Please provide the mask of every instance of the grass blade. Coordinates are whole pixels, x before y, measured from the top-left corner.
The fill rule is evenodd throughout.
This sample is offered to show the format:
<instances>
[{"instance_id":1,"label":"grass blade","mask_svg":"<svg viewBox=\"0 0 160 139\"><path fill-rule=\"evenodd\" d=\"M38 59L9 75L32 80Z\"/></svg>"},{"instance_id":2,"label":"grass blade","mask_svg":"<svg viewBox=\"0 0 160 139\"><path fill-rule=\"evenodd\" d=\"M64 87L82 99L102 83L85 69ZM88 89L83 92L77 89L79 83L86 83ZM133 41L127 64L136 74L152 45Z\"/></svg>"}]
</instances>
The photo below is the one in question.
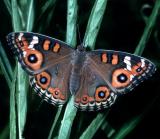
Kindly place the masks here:
<instances>
[{"instance_id":1,"label":"grass blade","mask_svg":"<svg viewBox=\"0 0 160 139\"><path fill-rule=\"evenodd\" d=\"M55 119L53 123L49 134L48 139L52 139L54 129L60 116L62 109L62 107L60 107L59 109L58 107L58 112L56 114Z\"/></svg>"},{"instance_id":2,"label":"grass blade","mask_svg":"<svg viewBox=\"0 0 160 139\"><path fill-rule=\"evenodd\" d=\"M160 8L160 1L158 0L156 0L155 3L152 13L146 23L146 26L143 33L138 45L136 48L135 52L134 53L138 55L142 55L143 52L147 42L150 36L156 22L156 20L159 14Z\"/></svg>"},{"instance_id":3,"label":"grass blade","mask_svg":"<svg viewBox=\"0 0 160 139\"><path fill-rule=\"evenodd\" d=\"M43 6L40 11L41 11L40 14L39 19L42 17L47 10L52 8L53 6L53 4L54 6L57 0L48 0L48 2L47 0Z\"/></svg>"},{"instance_id":4,"label":"grass blade","mask_svg":"<svg viewBox=\"0 0 160 139\"><path fill-rule=\"evenodd\" d=\"M115 129L111 127L111 125L106 121L102 124L101 128L105 133L107 137L108 138L109 138L115 133Z\"/></svg>"},{"instance_id":5,"label":"grass blade","mask_svg":"<svg viewBox=\"0 0 160 139\"><path fill-rule=\"evenodd\" d=\"M28 8L29 9L27 21L26 27L26 31L31 31L33 29L34 17L34 0L30 0Z\"/></svg>"},{"instance_id":6,"label":"grass blade","mask_svg":"<svg viewBox=\"0 0 160 139\"><path fill-rule=\"evenodd\" d=\"M63 119L61 123L61 126L59 132L58 139L69 139L71 130L72 124L77 112L77 108L74 107L74 97L72 96L67 105L65 111Z\"/></svg>"},{"instance_id":7,"label":"grass blade","mask_svg":"<svg viewBox=\"0 0 160 139\"><path fill-rule=\"evenodd\" d=\"M13 71L10 63L4 49L0 41L0 56L2 60L4 65L5 65L5 67L7 70L8 75L10 79L11 81L13 77L12 78L13 74Z\"/></svg>"},{"instance_id":8,"label":"grass blade","mask_svg":"<svg viewBox=\"0 0 160 139\"><path fill-rule=\"evenodd\" d=\"M16 66L13 77L12 84L10 91L10 139L17 139L17 131L16 133L17 128L16 126L17 124L16 120L17 122L16 117L16 98L15 93L16 89L16 85L17 77L16 79L17 75L17 66Z\"/></svg>"},{"instance_id":9,"label":"grass blade","mask_svg":"<svg viewBox=\"0 0 160 139\"><path fill-rule=\"evenodd\" d=\"M76 33L75 31L77 19L75 15L77 15L77 0L68 0L67 13L67 29L66 38L66 42L72 46L74 46L76 43ZM67 105L65 111L61 124L61 126L59 132L58 139L69 139L70 135L71 128L75 117L77 112L77 110L74 106L74 97L72 96Z\"/></svg>"},{"instance_id":10,"label":"grass blade","mask_svg":"<svg viewBox=\"0 0 160 139\"><path fill-rule=\"evenodd\" d=\"M104 121L107 116L109 112L108 110L105 114L101 113L97 115L97 116L88 127L83 133L80 138L81 139L92 139L94 135L100 127Z\"/></svg>"},{"instance_id":11,"label":"grass blade","mask_svg":"<svg viewBox=\"0 0 160 139\"><path fill-rule=\"evenodd\" d=\"M12 23L14 31L21 31L22 27L22 26L19 13L18 11L19 7L17 3L17 0L11 0L12 14Z\"/></svg>"},{"instance_id":12,"label":"grass blade","mask_svg":"<svg viewBox=\"0 0 160 139\"><path fill-rule=\"evenodd\" d=\"M11 16L12 11L11 10L11 5L10 0L3 0L8 11Z\"/></svg>"},{"instance_id":13,"label":"grass blade","mask_svg":"<svg viewBox=\"0 0 160 139\"><path fill-rule=\"evenodd\" d=\"M86 31L84 38L84 41L83 42L85 47L89 47L93 50L95 46L96 38L98 34L98 30L99 31L102 20L106 7L108 0L96 0L91 12L91 13L88 23Z\"/></svg>"},{"instance_id":14,"label":"grass blade","mask_svg":"<svg viewBox=\"0 0 160 139\"><path fill-rule=\"evenodd\" d=\"M142 118L141 114L140 116L135 117L135 118L130 120L130 121L126 123L121 127L119 131L117 131L115 135L113 135L115 136L111 138L114 139L124 139L124 137L130 133L137 125L141 120Z\"/></svg>"},{"instance_id":15,"label":"grass blade","mask_svg":"<svg viewBox=\"0 0 160 139\"><path fill-rule=\"evenodd\" d=\"M5 66L4 61L3 63L2 59L0 55L0 66L3 73L7 82L9 88L10 88L12 84L11 81L11 80Z\"/></svg>"},{"instance_id":16,"label":"grass blade","mask_svg":"<svg viewBox=\"0 0 160 139\"><path fill-rule=\"evenodd\" d=\"M78 10L77 4L77 0L68 0L67 13L67 26L66 41L67 43L72 45L72 47L75 47L76 45L76 30L77 14L77 8Z\"/></svg>"},{"instance_id":17,"label":"grass blade","mask_svg":"<svg viewBox=\"0 0 160 139\"><path fill-rule=\"evenodd\" d=\"M8 133L9 129L9 124L7 124L3 130L0 135L0 139L8 139L9 135L9 131Z\"/></svg>"},{"instance_id":18,"label":"grass blade","mask_svg":"<svg viewBox=\"0 0 160 139\"><path fill-rule=\"evenodd\" d=\"M28 84L29 84L28 81L28 77L23 69L22 69L20 64L18 62L18 71L17 78L16 99L17 109L18 125L18 131L19 139L23 138L22 137L24 127L26 120L27 104L27 100Z\"/></svg>"}]
</instances>

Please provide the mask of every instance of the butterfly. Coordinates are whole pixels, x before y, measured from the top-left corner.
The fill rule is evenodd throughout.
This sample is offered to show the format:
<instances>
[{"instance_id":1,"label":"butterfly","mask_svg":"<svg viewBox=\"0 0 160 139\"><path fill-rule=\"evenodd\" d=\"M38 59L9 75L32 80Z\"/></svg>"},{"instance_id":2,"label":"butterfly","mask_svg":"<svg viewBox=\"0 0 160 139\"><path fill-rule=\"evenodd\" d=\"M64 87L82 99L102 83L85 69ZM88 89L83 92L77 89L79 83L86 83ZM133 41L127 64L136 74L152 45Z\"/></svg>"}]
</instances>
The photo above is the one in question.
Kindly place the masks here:
<instances>
[{"instance_id":1,"label":"butterfly","mask_svg":"<svg viewBox=\"0 0 160 139\"><path fill-rule=\"evenodd\" d=\"M138 85L153 74L156 70L155 65L150 61L142 57L131 54L124 52L109 50L100 50L87 51L83 45L79 45L76 50L74 49L66 43L54 38L39 34L35 33L27 32L12 32L7 37L8 44L17 56L20 63L22 67L30 76L30 83L35 91L41 98L49 103L57 106L61 106L66 103L71 95L74 95L74 103L76 107L83 111L95 111L110 107L114 103L118 96L129 92Z\"/></svg>"}]
</instances>

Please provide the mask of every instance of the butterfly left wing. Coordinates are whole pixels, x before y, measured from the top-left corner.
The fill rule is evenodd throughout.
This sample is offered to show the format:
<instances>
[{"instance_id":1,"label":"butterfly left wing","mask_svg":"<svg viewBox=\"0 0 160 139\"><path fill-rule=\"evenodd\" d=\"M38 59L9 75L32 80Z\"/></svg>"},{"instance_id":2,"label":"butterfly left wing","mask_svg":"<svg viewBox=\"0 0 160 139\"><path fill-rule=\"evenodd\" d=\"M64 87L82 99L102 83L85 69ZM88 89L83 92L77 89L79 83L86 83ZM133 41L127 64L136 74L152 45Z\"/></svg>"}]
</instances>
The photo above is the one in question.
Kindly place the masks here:
<instances>
[{"instance_id":1,"label":"butterfly left wing","mask_svg":"<svg viewBox=\"0 0 160 139\"><path fill-rule=\"evenodd\" d=\"M18 60L22 67L30 76L30 81L31 85L37 94L43 98L46 101L52 104L59 106L65 103L67 100L69 96L68 82L69 78L69 73L71 69L71 57L74 51L71 47L64 42L61 41L47 36L35 33L29 32L12 32L14 33L10 33L7 37L7 40L9 45L18 58Z\"/></svg>"},{"instance_id":2,"label":"butterfly left wing","mask_svg":"<svg viewBox=\"0 0 160 139\"><path fill-rule=\"evenodd\" d=\"M82 110L90 110L88 111L100 110L104 108L110 107L115 101L118 95L126 93L130 91L141 82L148 78L149 77L154 73L156 69L154 64L150 61L144 58L131 54L123 52L100 50L96 50L98 51L92 51L88 53L86 57L85 64L82 68L81 86L77 93L76 92L75 101L75 106L81 109Z\"/></svg>"}]
</instances>

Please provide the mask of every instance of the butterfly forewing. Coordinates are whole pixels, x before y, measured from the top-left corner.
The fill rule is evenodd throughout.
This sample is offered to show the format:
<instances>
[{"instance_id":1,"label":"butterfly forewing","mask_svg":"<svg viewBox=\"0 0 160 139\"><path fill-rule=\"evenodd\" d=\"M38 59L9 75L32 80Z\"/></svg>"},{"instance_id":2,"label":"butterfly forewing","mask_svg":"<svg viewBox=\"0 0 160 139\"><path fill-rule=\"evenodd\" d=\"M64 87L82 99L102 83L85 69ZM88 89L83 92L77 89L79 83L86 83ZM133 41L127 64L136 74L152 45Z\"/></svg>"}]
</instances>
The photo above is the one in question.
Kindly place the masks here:
<instances>
[{"instance_id":1,"label":"butterfly forewing","mask_svg":"<svg viewBox=\"0 0 160 139\"><path fill-rule=\"evenodd\" d=\"M30 81L31 85L34 89L43 99L52 104L57 105L61 105L66 102L69 96L69 92L68 85L70 72L72 67L70 63L72 55L72 53L75 51L65 43L56 39L46 36L34 33L24 32L17 32L15 33L10 33L7 37L8 43L11 47L14 52L18 57L18 59L23 68L29 73L30 77Z\"/></svg>"}]
</instances>

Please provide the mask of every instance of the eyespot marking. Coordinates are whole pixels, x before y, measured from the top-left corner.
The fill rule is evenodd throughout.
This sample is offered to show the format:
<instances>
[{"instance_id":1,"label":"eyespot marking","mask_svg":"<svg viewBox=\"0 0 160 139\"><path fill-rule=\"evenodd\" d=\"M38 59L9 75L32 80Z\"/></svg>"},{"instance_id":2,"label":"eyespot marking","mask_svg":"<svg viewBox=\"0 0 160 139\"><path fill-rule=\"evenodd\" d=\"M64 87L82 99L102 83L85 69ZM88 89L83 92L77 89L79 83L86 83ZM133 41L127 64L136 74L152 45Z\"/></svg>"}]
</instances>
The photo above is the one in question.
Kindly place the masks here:
<instances>
[{"instance_id":1,"label":"eyespot marking","mask_svg":"<svg viewBox=\"0 0 160 139\"><path fill-rule=\"evenodd\" d=\"M53 96L54 98L58 99L65 100L65 97L62 93L59 88L57 88L49 87L48 90Z\"/></svg>"},{"instance_id":2,"label":"eyespot marking","mask_svg":"<svg viewBox=\"0 0 160 139\"><path fill-rule=\"evenodd\" d=\"M108 54L104 53L102 54L101 55L101 60L103 63L107 63L107 55Z\"/></svg>"},{"instance_id":3,"label":"eyespot marking","mask_svg":"<svg viewBox=\"0 0 160 139\"><path fill-rule=\"evenodd\" d=\"M143 73L144 71L145 69L146 71L146 67L144 63L140 62L139 63L133 66L132 69L132 74L136 76L137 75L139 75Z\"/></svg>"},{"instance_id":4,"label":"eyespot marking","mask_svg":"<svg viewBox=\"0 0 160 139\"><path fill-rule=\"evenodd\" d=\"M51 80L51 76L48 74L50 73L44 72L41 73L36 75L36 80L38 85L43 89L47 89L50 84Z\"/></svg>"},{"instance_id":5,"label":"eyespot marking","mask_svg":"<svg viewBox=\"0 0 160 139\"><path fill-rule=\"evenodd\" d=\"M116 88L119 88L127 86L130 82L131 80L130 79L130 75L131 75L127 70L121 69L117 69L113 72L112 77L112 86Z\"/></svg>"},{"instance_id":6,"label":"eyespot marking","mask_svg":"<svg viewBox=\"0 0 160 139\"><path fill-rule=\"evenodd\" d=\"M50 40L45 40L43 44L43 48L45 51L49 50L50 44L51 43Z\"/></svg>"},{"instance_id":7,"label":"eyespot marking","mask_svg":"<svg viewBox=\"0 0 160 139\"><path fill-rule=\"evenodd\" d=\"M105 101L107 99L110 94L110 93L109 89L105 86L101 86L97 88L96 87L95 98L97 102Z\"/></svg>"},{"instance_id":8,"label":"eyespot marking","mask_svg":"<svg viewBox=\"0 0 160 139\"><path fill-rule=\"evenodd\" d=\"M53 48L53 52L57 53L58 51L59 53L60 48L60 44L58 43L56 43Z\"/></svg>"},{"instance_id":9,"label":"eyespot marking","mask_svg":"<svg viewBox=\"0 0 160 139\"><path fill-rule=\"evenodd\" d=\"M39 51L35 50L28 50L23 52L25 52L25 55L23 55L24 57L24 61L26 64L27 65L33 70L37 70L40 69L41 65L43 61L43 56Z\"/></svg>"}]
</instances>

